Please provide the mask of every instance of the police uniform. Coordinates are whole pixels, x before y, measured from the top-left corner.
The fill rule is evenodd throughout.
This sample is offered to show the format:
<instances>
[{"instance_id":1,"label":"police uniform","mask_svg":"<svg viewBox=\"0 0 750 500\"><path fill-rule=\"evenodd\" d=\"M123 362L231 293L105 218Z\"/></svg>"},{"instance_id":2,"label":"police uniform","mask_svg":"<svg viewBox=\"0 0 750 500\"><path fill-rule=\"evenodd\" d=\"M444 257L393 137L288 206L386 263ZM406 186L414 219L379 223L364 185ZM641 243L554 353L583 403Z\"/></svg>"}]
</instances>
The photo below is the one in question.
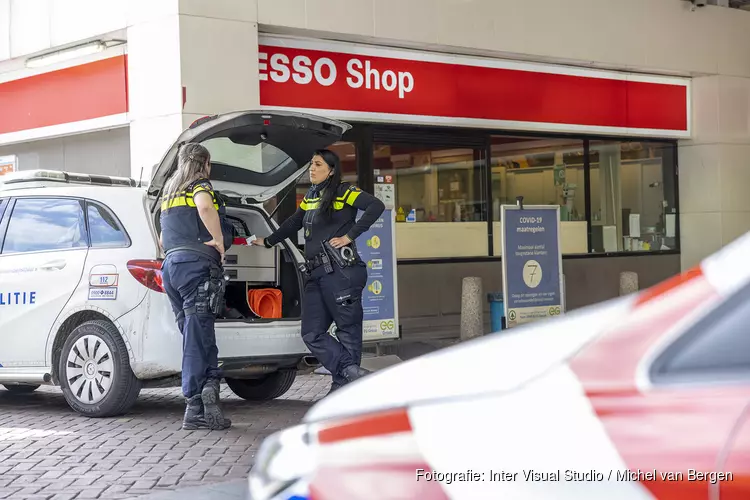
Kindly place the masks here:
<instances>
[{"instance_id":1,"label":"police uniform","mask_svg":"<svg viewBox=\"0 0 750 500\"><path fill-rule=\"evenodd\" d=\"M182 391L188 402L183 428L226 428L232 423L222 415L217 405L219 384L222 374L218 366L218 354L214 326L216 316L223 306L224 292L224 281L220 254L215 248L204 244L213 239L200 218L194 199L199 192L206 192L212 196L214 206L219 213L222 229L225 250L229 249L233 241L233 227L226 217L226 209L224 203L214 191L208 179L200 179L190 184L185 190L170 197L163 197L160 217L162 241L166 257L162 267L164 286L183 337L182 382Z\"/></svg>"},{"instance_id":2,"label":"police uniform","mask_svg":"<svg viewBox=\"0 0 750 500\"><path fill-rule=\"evenodd\" d=\"M326 187L313 187L303 199L298 210L280 226L277 231L265 239L265 246L270 247L287 238L295 236L300 229L304 229L306 268L307 278L304 289L301 324L303 339L310 350L333 377L332 391L366 373L359 366L361 360L363 311L361 297L367 281L367 268L357 252L355 242L381 215L385 208L382 201L352 185L342 183L337 186L330 219L319 213L322 195L317 191ZM352 242L344 252L344 257L352 257L341 266L341 251L323 247L331 238L347 236ZM336 323L336 335L338 342L327 333L332 321ZM357 222L356 217L359 210L365 211Z\"/></svg>"}]
</instances>

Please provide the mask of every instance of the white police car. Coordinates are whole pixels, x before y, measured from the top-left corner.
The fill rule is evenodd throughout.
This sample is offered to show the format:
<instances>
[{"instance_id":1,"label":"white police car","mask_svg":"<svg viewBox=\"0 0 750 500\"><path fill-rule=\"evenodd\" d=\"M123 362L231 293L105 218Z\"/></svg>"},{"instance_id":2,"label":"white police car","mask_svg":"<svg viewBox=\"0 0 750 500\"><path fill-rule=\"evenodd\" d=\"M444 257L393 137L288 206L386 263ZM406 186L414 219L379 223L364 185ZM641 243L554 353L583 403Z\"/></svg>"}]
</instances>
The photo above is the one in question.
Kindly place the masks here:
<instances>
[{"instance_id":1,"label":"white police car","mask_svg":"<svg viewBox=\"0 0 750 500\"><path fill-rule=\"evenodd\" d=\"M70 407L87 416L102 417L124 413L135 401L142 387L179 384L181 365L181 337L161 281L161 252L158 241L161 188L175 167L179 143L200 142L211 152L213 187L224 195L238 237L267 236L274 225L262 204L300 177L314 150L337 142L350 125L301 113L267 112L260 110L201 118L182 134L154 170L148 189L129 179L48 171L23 171L0 177L0 383L12 392L31 392L43 384L60 386ZM216 330L220 359L228 386L239 396L252 401L278 398L290 388L298 371L317 364L300 337L302 279L297 266L304 258L289 240L272 250L235 244L226 254L225 271L230 279L227 289L227 313L217 320ZM257 288L276 288L282 291L282 318L268 319L257 317L248 305L248 292Z\"/></svg>"}]
</instances>

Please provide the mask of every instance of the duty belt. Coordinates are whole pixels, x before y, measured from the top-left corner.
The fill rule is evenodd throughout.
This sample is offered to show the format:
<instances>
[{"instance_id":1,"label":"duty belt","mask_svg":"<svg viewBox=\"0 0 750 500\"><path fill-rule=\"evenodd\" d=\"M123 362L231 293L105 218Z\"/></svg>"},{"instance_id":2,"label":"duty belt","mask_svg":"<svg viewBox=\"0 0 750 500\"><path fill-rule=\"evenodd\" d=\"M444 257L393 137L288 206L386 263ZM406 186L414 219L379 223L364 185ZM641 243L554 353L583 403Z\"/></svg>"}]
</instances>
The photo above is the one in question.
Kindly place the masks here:
<instances>
[{"instance_id":1,"label":"duty belt","mask_svg":"<svg viewBox=\"0 0 750 500\"><path fill-rule=\"evenodd\" d=\"M309 270L311 271L324 264L324 256L326 255L321 253L313 256L313 257L305 262Z\"/></svg>"},{"instance_id":2,"label":"duty belt","mask_svg":"<svg viewBox=\"0 0 750 500\"><path fill-rule=\"evenodd\" d=\"M184 250L196 252L201 254L210 258L217 264L221 267L220 253L214 249L204 244L200 244L196 245L185 245L172 248L166 251L164 255L168 256L172 253Z\"/></svg>"},{"instance_id":3,"label":"duty belt","mask_svg":"<svg viewBox=\"0 0 750 500\"><path fill-rule=\"evenodd\" d=\"M336 250L328 241L323 243L324 251L305 261L305 267L308 274L320 266L325 266L327 274L333 272L332 262L335 262L340 269L354 265L360 258L354 242L346 246Z\"/></svg>"}]
</instances>

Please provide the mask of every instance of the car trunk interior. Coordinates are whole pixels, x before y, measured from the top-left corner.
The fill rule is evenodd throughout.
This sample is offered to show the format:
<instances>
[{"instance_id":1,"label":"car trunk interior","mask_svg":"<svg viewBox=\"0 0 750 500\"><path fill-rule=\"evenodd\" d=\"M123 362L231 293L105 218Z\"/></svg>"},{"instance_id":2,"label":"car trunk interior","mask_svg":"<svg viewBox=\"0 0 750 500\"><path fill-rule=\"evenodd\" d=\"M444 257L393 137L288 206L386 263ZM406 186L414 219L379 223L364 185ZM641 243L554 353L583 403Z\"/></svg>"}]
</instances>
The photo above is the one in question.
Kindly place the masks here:
<instances>
[{"instance_id":1,"label":"car trunk interior","mask_svg":"<svg viewBox=\"0 0 750 500\"><path fill-rule=\"evenodd\" d=\"M225 274L230 277L225 294L228 311L218 320L245 320L262 321L262 311L253 311L250 294L254 291L277 290L281 291L281 319L298 320L301 316L301 280L296 260L286 245L278 245L270 249L255 246L234 245L225 253ZM246 238L252 235L268 235L273 231L264 212L254 207L227 207L227 215L235 227L235 237Z\"/></svg>"},{"instance_id":2,"label":"car trunk interior","mask_svg":"<svg viewBox=\"0 0 750 500\"><path fill-rule=\"evenodd\" d=\"M255 246L233 245L225 254L224 272L229 278L225 292L226 310L217 317L217 322L234 322L239 321L258 322L288 320L299 320L301 316L301 303L302 281L294 255L283 243L270 249ZM253 206L227 205L227 216L235 227L235 238L247 238L252 235L263 236L270 234L272 230L268 217L261 209ZM276 301L279 291L281 296L280 316L276 314L268 315L269 307L257 308L263 301L253 300L253 295L261 294L270 296L264 299L267 306L270 301ZM159 210L156 212L156 226L159 231ZM252 305L256 308L254 312Z\"/></svg>"}]
</instances>

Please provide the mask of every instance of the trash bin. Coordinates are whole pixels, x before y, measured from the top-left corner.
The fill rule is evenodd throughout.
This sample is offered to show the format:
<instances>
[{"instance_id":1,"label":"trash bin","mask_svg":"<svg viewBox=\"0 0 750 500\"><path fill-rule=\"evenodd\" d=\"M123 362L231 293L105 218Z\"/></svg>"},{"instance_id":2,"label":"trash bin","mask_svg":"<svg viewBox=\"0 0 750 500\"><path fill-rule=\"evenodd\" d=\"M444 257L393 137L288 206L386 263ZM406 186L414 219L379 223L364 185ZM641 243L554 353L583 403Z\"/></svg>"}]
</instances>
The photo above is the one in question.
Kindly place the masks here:
<instances>
[{"instance_id":1,"label":"trash bin","mask_svg":"<svg viewBox=\"0 0 750 500\"><path fill-rule=\"evenodd\" d=\"M490 305L491 331L492 333L501 331L503 329L504 317L504 298L502 292L491 292L486 295Z\"/></svg>"}]
</instances>

